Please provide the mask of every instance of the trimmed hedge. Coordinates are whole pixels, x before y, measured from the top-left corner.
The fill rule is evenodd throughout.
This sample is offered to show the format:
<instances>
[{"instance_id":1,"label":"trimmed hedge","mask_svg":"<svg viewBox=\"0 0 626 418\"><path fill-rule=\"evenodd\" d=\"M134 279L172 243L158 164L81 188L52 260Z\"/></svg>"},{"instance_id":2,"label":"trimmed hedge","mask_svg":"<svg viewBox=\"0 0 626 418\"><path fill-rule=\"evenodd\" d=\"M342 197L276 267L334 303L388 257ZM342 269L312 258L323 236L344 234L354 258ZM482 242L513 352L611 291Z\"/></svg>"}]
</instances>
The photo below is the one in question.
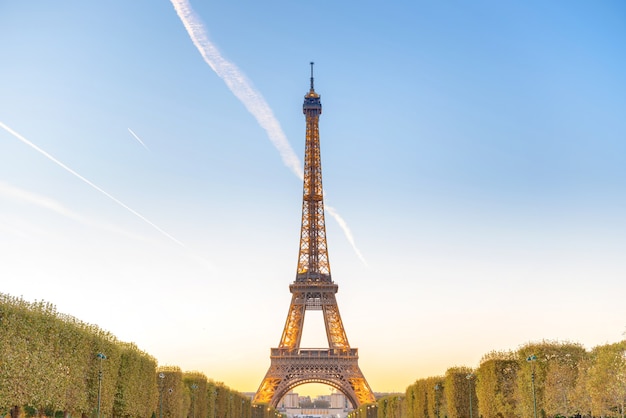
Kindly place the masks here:
<instances>
[{"instance_id":1,"label":"trimmed hedge","mask_svg":"<svg viewBox=\"0 0 626 418\"><path fill-rule=\"evenodd\" d=\"M596 347L589 352L578 343L547 341L525 344L514 352L492 352L485 355L476 370L465 367L454 367L447 370L443 383L443 397L440 401L440 418L468 418L470 414L470 395L472 400L472 417L477 418L518 418L534 416L536 402L537 416L542 418L559 416L570 417L578 415L587 416L622 417L626 400L626 341ZM407 388L404 401L407 418L434 418L432 405L434 401L432 394L433 383L442 379L437 377L418 380ZM470 385L467 377L470 373L474 376ZM388 418L383 413L379 418Z\"/></svg>"},{"instance_id":2,"label":"trimmed hedge","mask_svg":"<svg viewBox=\"0 0 626 418\"><path fill-rule=\"evenodd\" d=\"M183 373L177 366L157 367L157 359L137 348L135 344L118 341L111 333L67 315L58 313L54 305L46 302L29 302L0 293L0 415L54 416L58 413L75 416L97 416L99 403L101 417L157 417L162 413L162 417L219 418L250 418L251 410L250 400L220 383L210 381L200 372Z\"/></svg>"}]
</instances>

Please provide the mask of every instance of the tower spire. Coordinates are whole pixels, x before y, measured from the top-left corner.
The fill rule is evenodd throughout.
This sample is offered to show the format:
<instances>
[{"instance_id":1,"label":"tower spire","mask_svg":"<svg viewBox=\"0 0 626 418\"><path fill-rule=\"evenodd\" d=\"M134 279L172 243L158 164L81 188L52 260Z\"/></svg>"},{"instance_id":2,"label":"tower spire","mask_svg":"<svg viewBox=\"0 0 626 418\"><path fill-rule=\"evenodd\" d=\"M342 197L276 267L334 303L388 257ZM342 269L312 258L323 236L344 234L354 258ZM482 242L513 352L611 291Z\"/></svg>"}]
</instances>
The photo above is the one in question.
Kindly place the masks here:
<instances>
[{"instance_id":1,"label":"tower spire","mask_svg":"<svg viewBox=\"0 0 626 418\"><path fill-rule=\"evenodd\" d=\"M314 81L313 70L314 62L310 62L311 69L310 86L310 91L313 92L314 90Z\"/></svg>"}]
</instances>

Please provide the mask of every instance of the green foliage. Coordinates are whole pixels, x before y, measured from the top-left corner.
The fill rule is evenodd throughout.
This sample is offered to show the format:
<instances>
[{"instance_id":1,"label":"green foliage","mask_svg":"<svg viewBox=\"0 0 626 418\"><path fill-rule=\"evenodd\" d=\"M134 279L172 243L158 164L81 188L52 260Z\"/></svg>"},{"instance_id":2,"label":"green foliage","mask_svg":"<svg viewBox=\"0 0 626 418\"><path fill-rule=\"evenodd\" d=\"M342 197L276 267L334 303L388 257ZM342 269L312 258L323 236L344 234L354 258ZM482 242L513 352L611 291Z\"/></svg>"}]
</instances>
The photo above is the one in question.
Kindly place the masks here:
<instances>
[{"instance_id":1,"label":"green foliage","mask_svg":"<svg viewBox=\"0 0 626 418\"><path fill-rule=\"evenodd\" d=\"M137 349L134 345L119 342L113 335L93 325L82 322L73 317L58 313L52 303L27 301L0 293L0 387L0 411L7 411L16 405L24 411L36 411L37 415L56 415L61 411L75 416L95 414L97 409L98 391L100 386L101 413L106 416L149 416L154 408L154 402L146 399L157 397L154 382L155 359ZM107 359L98 357L97 353L103 353Z\"/></svg>"},{"instance_id":2,"label":"green foliage","mask_svg":"<svg viewBox=\"0 0 626 418\"><path fill-rule=\"evenodd\" d=\"M476 392L479 407L478 411L481 417L486 418L509 417L516 417L515 384L517 376L518 367L518 362L513 353L493 353L484 357L480 365L476 372L477 378Z\"/></svg>"},{"instance_id":3,"label":"green foliage","mask_svg":"<svg viewBox=\"0 0 626 418\"><path fill-rule=\"evenodd\" d=\"M591 403L591 413L596 416L624 416L624 405L626 401L626 340L618 343L595 347L592 351L590 356L592 361L588 363L586 374L586 387Z\"/></svg>"},{"instance_id":4,"label":"green foliage","mask_svg":"<svg viewBox=\"0 0 626 418\"><path fill-rule=\"evenodd\" d=\"M425 379L420 379L408 387L405 392L405 409L407 414L407 418L427 418L426 398Z\"/></svg>"},{"instance_id":5,"label":"green foliage","mask_svg":"<svg viewBox=\"0 0 626 418\"><path fill-rule=\"evenodd\" d=\"M215 411L216 417L224 417L228 416L229 410L229 391L227 387L222 383L218 382L215 386L216 395L215 406Z\"/></svg>"},{"instance_id":6,"label":"green foliage","mask_svg":"<svg viewBox=\"0 0 626 418\"><path fill-rule=\"evenodd\" d=\"M413 418L436 418L446 416L445 396L443 394L444 382L444 377L429 377L431 378L417 380L416 382L408 387L405 393L405 409L406 417Z\"/></svg>"},{"instance_id":7,"label":"green foliage","mask_svg":"<svg viewBox=\"0 0 626 418\"><path fill-rule=\"evenodd\" d=\"M162 400L163 417L216 418L251 418L250 400L220 383L209 382L204 374L197 372L182 373L179 367L158 367L155 359L132 344L118 341L112 334L93 325L84 323L70 316L59 314L53 305L45 302L29 302L0 293L0 413L5 415L17 405L17 413L52 416L62 411L73 416L97 416L98 393L100 393L100 415L107 417L147 417L160 415ZM163 379L158 378L162 371Z\"/></svg>"},{"instance_id":8,"label":"green foliage","mask_svg":"<svg viewBox=\"0 0 626 418\"><path fill-rule=\"evenodd\" d=\"M581 409L581 405L577 405L575 401L575 394L577 382L579 378L579 371L581 364L583 364L588 355L585 349L580 344L564 343L559 348L547 361L548 365L545 388L545 405L546 413L550 416L571 416L577 413Z\"/></svg>"},{"instance_id":9,"label":"green foliage","mask_svg":"<svg viewBox=\"0 0 626 418\"><path fill-rule=\"evenodd\" d=\"M484 355L478 368L475 372L474 386L470 386L467 376L473 371L466 367L455 367L448 370L444 378L440 412L442 417L455 418L469 418L470 392L472 395L472 415L476 418L509 418L532 417L534 413L533 397L537 402L537 413L539 417L573 416L577 414L589 416L621 416L626 400L626 341L594 348L590 353L578 343L544 341L524 345L514 352L491 352ZM405 407L407 418L431 418L434 399L431 394L432 382L441 378L419 379L406 390ZM535 361L527 361L530 356Z\"/></svg>"},{"instance_id":10,"label":"green foliage","mask_svg":"<svg viewBox=\"0 0 626 418\"><path fill-rule=\"evenodd\" d=\"M176 366L162 366L157 369L156 377L158 380L160 401L159 408L163 418L178 418L184 416L184 386L182 378L183 374L180 368Z\"/></svg>"},{"instance_id":11,"label":"green foliage","mask_svg":"<svg viewBox=\"0 0 626 418\"><path fill-rule=\"evenodd\" d=\"M95 336L105 334L96 327L80 322L74 318L58 314L54 306L44 302L28 302L0 293L0 379L3 383L0 387L0 410L16 405L30 407L42 413L62 410L76 413L87 412L89 408L89 393L94 390L89 381L89 364L94 353L91 349ZM111 336L106 334L106 342L111 342Z\"/></svg>"},{"instance_id":12,"label":"green foliage","mask_svg":"<svg viewBox=\"0 0 626 418\"><path fill-rule=\"evenodd\" d=\"M238 392L231 389L220 382L208 381L207 387L209 402L209 411L208 418L236 418L250 418L254 409L255 416L264 417L268 416L268 406L257 405L253 408L252 404L248 398ZM269 408L270 411L274 411L273 408Z\"/></svg>"},{"instance_id":13,"label":"green foliage","mask_svg":"<svg viewBox=\"0 0 626 418\"><path fill-rule=\"evenodd\" d=\"M478 401L476 397L476 389L477 381L473 370L466 367L453 367L446 371L444 382L444 393L446 398L448 418L470 418L470 404L472 417L478 418Z\"/></svg>"},{"instance_id":14,"label":"green foliage","mask_svg":"<svg viewBox=\"0 0 626 418\"><path fill-rule=\"evenodd\" d=\"M407 413L405 409L406 401L405 396L401 395L390 395L382 398L377 401L377 418L401 418L405 417ZM370 417L368 410L368 405L362 405L359 409L358 417Z\"/></svg>"},{"instance_id":15,"label":"green foliage","mask_svg":"<svg viewBox=\"0 0 626 418\"><path fill-rule=\"evenodd\" d=\"M567 394L574 391L576 384L578 364L585 356L585 350L580 344L565 342L543 341L539 343L530 343L523 346L517 351L519 367L516 390L517 414L521 416L534 416L534 401L536 401L538 415L542 416L559 414L564 415L568 414L568 410L576 410L575 406L567 402ZM533 355L537 359L533 361L528 361Z\"/></svg>"},{"instance_id":16,"label":"green foliage","mask_svg":"<svg viewBox=\"0 0 626 418\"><path fill-rule=\"evenodd\" d=\"M155 376L157 363L155 359L149 355L141 351L133 344L126 344L121 344L122 349L121 353L120 364L118 371L116 392L114 402L113 415L117 417L148 417L156 408L158 393L157 384L153 377Z\"/></svg>"},{"instance_id":17,"label":"green foliage","mask_svg":"<svg viewBox=\"0 0 626 418\"><path fill-rule=\"evenodd\" d=\"M188 395L187 412L186 416L193 418L203 418L208 416L209 406L209 396L206 376L199 372L185 372L183 375L183 381Z\"/></svg>"}]
</instances>

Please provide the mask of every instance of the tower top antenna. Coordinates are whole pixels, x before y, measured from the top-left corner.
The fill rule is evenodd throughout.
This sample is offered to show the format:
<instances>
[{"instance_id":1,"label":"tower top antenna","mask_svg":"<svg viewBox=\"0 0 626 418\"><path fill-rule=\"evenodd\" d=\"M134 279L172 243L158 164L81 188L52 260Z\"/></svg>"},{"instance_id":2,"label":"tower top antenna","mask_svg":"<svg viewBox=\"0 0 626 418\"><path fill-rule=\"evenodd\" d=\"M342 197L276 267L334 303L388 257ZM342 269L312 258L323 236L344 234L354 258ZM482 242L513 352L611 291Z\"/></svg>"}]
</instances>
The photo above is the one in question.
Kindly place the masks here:
<instances>
[{"instance_id":1,"label":"tower top antenna","mask_svg":"<svg viewBox=\"0 0 626 418\"><path fill-rule=\"evenodd\" d=\"M308 111L309 112L314 112L318 117L321 113L321 108L320 95L315 92L314 87L314 74L313 72L314 62L311 61L310 64L311 77L310 78L310 90L305 94L303 107L303 111L306 115Z\"/></svg>"}]
</instances>

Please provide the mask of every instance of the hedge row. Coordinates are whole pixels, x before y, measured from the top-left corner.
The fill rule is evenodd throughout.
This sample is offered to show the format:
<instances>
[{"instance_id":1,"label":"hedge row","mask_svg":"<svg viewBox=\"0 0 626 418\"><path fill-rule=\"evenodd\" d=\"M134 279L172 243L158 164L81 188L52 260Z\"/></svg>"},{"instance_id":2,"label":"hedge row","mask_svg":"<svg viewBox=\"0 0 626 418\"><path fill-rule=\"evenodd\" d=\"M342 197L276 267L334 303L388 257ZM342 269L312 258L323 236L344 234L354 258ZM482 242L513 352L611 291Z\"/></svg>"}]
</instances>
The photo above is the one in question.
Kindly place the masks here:
<instances>
[{"instance_id":1,"label":"hedge row","mask_svg":"<svg viewBox=\"0 0 626 418\"><path fill-rule=\"evenodd\" d=\"M252 412L251 400L245 396L229 388L221 383L217 383L207 379L205 375L199 372L183 372L177 367L159 367L157 371L158 403L155 416L164 418L175 417L204 418L224 417L229 418L251 418Z\"/></svg>"},{"instance_id":2,"label":"hedge row","mask_svg":"<svg viewBox=\"0 0 626 418\"><path fill-rule=\"evenodd\" d=\"M202 373L194 372L183 373L178 367L158 367L155 358L140 350L133 344L119 341L111 334L93 325L82 322L73 317L58 313L52 304L44 302L29 302L0 293L0 416L11 415L15 417L23 415L54 416L60 415L104 417L156 417L163 418L187 416L193 418L250 418L251 408L249 399L221 384L208 380Z\"/></svg>"},{"instance_id":3,"label":"hedge row","mask_svg":"<svg viewBox=\"0 0 626 418\"><path fill-rule=\"evenodd\" d=\"M402 416L409 418L508 418L534 417L559 417L586 416L623 417L626 400L626 341L596 347L588 352L579 344L544 341L540 343L531 343L523 346L515 352L493 352L484 356L478 368L456 367L448 369L445 375L418 380L407 388L402 407ZM379 400L378 418L386 418L394 416L383 413Z\"/></svg>"},{"instance_id":4,"label":"hedge row","mask_svg":"<svg viewBox=\"0 0 626 418\"><path fill-rule=\"evenodd\" d=\"M349 414L348 418L524 418L536 416L540 418L553 417L624 417L626 401L626 341L599 346L587 351L578 343L544 341L525 345L514 352L491 352L483 357L478 368L460 367L449 368L444 375L420 379L408 387L404 395L391 395L377 400L376 404L363 405Z\"/></svg>"}]
</instances>

